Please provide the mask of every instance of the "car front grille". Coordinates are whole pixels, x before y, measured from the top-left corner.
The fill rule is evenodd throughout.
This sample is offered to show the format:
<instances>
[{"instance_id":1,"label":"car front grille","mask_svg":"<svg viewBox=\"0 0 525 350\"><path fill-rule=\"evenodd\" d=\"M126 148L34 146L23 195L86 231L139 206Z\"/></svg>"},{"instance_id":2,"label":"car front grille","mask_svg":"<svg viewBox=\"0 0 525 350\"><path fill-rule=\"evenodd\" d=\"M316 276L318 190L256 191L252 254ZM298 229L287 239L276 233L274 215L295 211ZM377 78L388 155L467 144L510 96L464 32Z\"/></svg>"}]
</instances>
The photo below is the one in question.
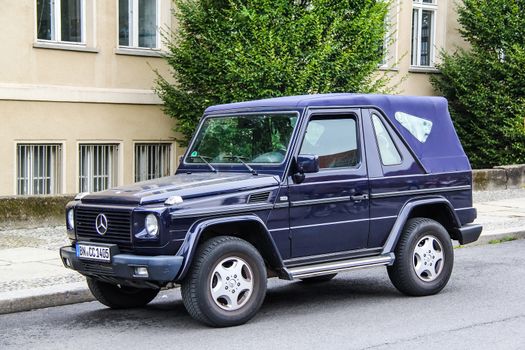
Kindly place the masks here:
<instances>
[{"instance_id":1,"label":"car front grille","mask_svg":"<svg viewBox=\"0 0 525 350\"><path fill-rule=\"evenodd\" d=\"M83 241L103 243L113 244L117 244L121 251L128 251L132 249L131 228L131 209L111 209L103 208L81 207L77 207L76 212L76 231L78 240ZM96 219L99 214L104 214L107 219L107 231L104 235L100 235L96 229Z\"/></svg>"}]
</instances>

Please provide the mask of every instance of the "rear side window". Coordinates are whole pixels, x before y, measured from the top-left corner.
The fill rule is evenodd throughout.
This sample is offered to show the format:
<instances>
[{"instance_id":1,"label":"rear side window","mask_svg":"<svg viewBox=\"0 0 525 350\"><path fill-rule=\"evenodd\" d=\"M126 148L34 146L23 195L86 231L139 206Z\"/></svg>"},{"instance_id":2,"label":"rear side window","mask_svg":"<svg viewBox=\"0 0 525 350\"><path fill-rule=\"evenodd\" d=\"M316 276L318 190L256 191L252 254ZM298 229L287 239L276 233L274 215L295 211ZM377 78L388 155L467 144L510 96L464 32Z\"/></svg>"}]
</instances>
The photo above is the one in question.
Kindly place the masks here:
<instances>
[{"instance_id":1,"label":"rear side window","mask_svg":"<svg viewBox=\"0 0 525 350\"><path fill-rule=\"evenodd\" d=\"M307 129L302 145L300 154L313 154L319 156L319 164L321 169L352 167L357 165L359 160L357 145L357 134L356 121L353 117L347 116L341 117L315 117L309 121Z\"/></svg>"},{"instance_id":2,"label":"rear side window","mask_svg":"<svg viewBox=\"0 0 525 350\"><path fill-rule=\"evenodd\" d=\"M401 112L395 112L395 119L406 129L419 141L422 143L425 143L432 130L433 123L429 120Z\"/></svg>"},{"instance_id":3,"label":"rear side window","mask_svg":"<svg viewBox=\"0 0 525 350\"><path fill-rule=\"evenodd\" d=\"M374 130L378 147L382 164L386 166L390 165L394 165L401 164L402 160L401 156L392 139L386 128L381 120L377 115L373 114L372 119Z\"/></svg>"}]
</instances>

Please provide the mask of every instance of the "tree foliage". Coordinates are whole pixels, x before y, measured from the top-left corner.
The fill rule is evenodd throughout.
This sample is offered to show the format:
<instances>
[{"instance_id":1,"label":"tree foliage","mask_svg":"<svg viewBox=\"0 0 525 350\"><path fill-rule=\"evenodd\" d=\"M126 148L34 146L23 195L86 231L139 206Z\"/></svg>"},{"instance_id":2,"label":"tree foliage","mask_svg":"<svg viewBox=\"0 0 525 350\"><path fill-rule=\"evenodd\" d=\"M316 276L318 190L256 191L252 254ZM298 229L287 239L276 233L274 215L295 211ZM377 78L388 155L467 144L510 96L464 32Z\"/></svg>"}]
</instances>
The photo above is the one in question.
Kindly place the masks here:
<instances>
[{"instance_id":1,"label":"tree foliage","mask_svg":"<svg viewBox=\"0 0 525 350\"><path fill-rule=\"evenodd\" d=\"M489 167L501 164L525 163L525 3L521 0L463 0L463 5L459 6L459 21L462 27L461 34L472 47L468 50L459 50L452 54L442 53L443 62L438 66L442 74L434 76L432 80L435 87L449 100L451 112L458 133L472 164L476 168Z\"/></svg>"},{"instance_id":2,"label":"tree foliage","mask_svg":"<svg viewBox=\"0 0 525 350\"><path fill-rule=\"evenodd\" d=\"M156 91L164 102L165 113L177 119L175 130L183 134L182 145L188 141L203 110L209 105L262 98L300 94L338 92L374 92L385 86L386 78L373 76L382 58L381 47L384 41L386 31L384 20L389 3L379 0L175 0L178 25L177 31L168 38L169 51L166 58L173 75L173 84L165 77L158 76Z\"/></svg>"}]
</instances>

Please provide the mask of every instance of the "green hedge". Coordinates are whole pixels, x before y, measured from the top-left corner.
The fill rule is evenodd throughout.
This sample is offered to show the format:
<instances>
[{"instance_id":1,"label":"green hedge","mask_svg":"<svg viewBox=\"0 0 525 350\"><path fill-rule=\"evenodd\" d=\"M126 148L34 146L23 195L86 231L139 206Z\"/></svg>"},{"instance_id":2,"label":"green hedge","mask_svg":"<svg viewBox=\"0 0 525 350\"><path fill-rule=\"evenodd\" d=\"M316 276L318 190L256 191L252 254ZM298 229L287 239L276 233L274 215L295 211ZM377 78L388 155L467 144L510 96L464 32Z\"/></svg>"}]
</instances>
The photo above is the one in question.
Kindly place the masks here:
<instances>
[{"instance_id":1,"label":"green hedge","mask_svg":"<svg viewBox=\"0 0 525 350\"><path fill-rule=\"evenodd\" d=\"M385 19L389 5L388 1L366 0L337 0L175 0L176 7L175 14L178 22L177 33L166 33L169 51L166 57L167 62L172 69L172 77L158 76L156 91L164 102L165 112L176 120L175 131L180 132L183 137L178 140L183 146L187 144L204 109L208 106L216 104L290 95L335 92L375 92L383 89L387 81L385 76L377 78L377 68L383 57L383 46L386 32Z\"/></svg>"},{"instance_id":2,"label":"green hedge","mask_svg":"<svg viewBox=\"0 0 525 350\"><path fill-rule=\"evenodd\" d=\"M458 9L461 35L472 45L470 50L459 50L452 54L442 53L443 61L438 67L442 73L432 77L432 83L438 91L448 98L452 117L460 138L474 168L489 168L497 165L525 163L525 2L520 0L465 0Z\"/></svg>"}]
</instances>

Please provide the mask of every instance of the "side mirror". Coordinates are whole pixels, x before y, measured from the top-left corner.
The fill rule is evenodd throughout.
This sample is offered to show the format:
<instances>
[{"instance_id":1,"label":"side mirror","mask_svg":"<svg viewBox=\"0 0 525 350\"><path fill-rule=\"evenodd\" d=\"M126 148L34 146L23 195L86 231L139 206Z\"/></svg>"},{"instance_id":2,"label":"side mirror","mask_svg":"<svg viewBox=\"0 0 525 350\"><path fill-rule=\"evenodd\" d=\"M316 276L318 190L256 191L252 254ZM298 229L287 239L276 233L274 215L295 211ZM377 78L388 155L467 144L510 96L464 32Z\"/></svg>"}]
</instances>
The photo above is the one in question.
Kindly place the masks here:
<instances>
[{"instance_id":1,"label":"side mirror","mask_svg":"<svg viewBox=\"0 0 525 350\"><path fill-rule=\"evenodd\" d=\"M319 158L317 155L307 154L301 154L297 156L297 162L298 172L303 173L314 173L319 172Z\"/></svg>"},{"instance_id":2,"label":"side mirror","mask_svg":"<svg viewBox=\"0 0 525 350\"><path fill-rule=\"evenodd\" d=\"M178 160L179 164L182 164L183 160L184 155L183 157L182 155L180 156L179 156Z\"/></svg>"}]
</instances>

